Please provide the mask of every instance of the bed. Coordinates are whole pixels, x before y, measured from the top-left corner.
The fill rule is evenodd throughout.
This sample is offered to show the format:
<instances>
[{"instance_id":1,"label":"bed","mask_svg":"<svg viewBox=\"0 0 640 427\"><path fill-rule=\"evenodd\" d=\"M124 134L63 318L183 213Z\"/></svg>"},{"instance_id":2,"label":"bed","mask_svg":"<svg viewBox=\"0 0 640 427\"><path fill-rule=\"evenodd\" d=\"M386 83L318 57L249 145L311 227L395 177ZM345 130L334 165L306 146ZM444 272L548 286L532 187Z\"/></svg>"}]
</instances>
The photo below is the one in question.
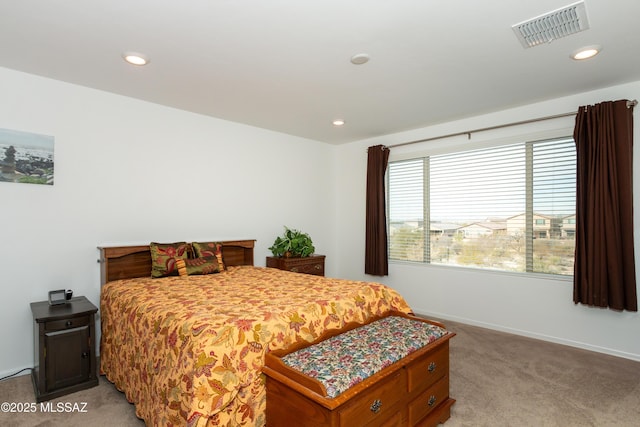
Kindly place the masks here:
<instances>
[{"instance_id":1,"label":"bed","mask_svg":"<svg viewBox=\"0 0 640 427\"><path fill-rule=\"evenodd\" d=\"M311 342L328 330L340 329L349 322L365 323L371 318L393 310L410 314L409 305L396 291L382 284L328 278L253 266L254 240L221 241L222 257L226 269L216 274L192 275L151 278L152 263L149 245L101 247L101 325L100 372L136 406L136 415L152 426L264 426L266 402L265 378L261 372L266 352L287 347L304 341Z\"/></svg>"}]
</instances>

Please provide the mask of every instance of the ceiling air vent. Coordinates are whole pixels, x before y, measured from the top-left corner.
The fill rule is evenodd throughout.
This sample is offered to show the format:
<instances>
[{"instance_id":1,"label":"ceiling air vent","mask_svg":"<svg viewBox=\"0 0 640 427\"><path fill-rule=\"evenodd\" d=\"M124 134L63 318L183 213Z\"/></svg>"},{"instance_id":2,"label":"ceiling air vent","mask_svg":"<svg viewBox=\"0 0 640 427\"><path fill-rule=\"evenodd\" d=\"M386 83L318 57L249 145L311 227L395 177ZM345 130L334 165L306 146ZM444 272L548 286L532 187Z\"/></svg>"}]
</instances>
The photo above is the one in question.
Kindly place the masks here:
<instances>
[{"instance_id":1,"label":"ceiling air vent","mask_svg":"<svg viewBox=\"0 0 640 427\"><path fill-rule=\"evenodd\" d=\"M528 48L543 44L552 42L554 40L588 29L589 25L584 1L580 1L570 5L539 16L512 26L513 30L523 46L523 47Z\"/></svg>"}]
</instances>

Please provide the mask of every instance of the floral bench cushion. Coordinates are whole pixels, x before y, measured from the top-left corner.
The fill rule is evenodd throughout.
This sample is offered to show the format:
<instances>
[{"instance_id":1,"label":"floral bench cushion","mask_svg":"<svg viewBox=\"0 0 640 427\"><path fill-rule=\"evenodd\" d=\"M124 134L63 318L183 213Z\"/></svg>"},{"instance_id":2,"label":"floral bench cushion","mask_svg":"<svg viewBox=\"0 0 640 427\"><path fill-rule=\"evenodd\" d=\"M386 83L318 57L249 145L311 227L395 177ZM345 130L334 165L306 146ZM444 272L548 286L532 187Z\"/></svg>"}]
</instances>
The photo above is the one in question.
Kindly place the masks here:
<instances>
[{"instance_id":1,"label":"floral bench cushion","mask_svg":"<svg viewBox=\"0 0 640 427\"><path fill-rule=\"evenodd\" d=\"M330 338L324 341L291 353L283 357L282 361L287 365L322 383L326 389L328 397L333 398L377 372L446 334L446 330L438 326L412 319L396 316L389 316Z\"/></svg>"}]
</instances>

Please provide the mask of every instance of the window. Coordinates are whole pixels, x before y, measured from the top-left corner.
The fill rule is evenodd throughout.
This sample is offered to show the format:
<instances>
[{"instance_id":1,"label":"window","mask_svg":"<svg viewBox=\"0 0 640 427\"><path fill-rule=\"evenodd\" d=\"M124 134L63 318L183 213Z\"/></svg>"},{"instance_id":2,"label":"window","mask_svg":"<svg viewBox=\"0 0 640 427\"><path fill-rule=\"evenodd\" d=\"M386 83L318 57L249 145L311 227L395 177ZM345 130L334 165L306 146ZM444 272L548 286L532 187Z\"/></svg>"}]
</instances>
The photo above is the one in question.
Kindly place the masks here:
<instances>
[{"instance_id":1,"label":"window","mask_svg":"<svg viewBox=\"0 0 640 427\"><path fill-rule=\"evenodd\" d=\"M389 256L390 260L395 260L511 271L572 275L574 255L576 163L575 145L571 137L554 140L527 142L391 162L387 171Z\"/></svg>"}]
</instances>

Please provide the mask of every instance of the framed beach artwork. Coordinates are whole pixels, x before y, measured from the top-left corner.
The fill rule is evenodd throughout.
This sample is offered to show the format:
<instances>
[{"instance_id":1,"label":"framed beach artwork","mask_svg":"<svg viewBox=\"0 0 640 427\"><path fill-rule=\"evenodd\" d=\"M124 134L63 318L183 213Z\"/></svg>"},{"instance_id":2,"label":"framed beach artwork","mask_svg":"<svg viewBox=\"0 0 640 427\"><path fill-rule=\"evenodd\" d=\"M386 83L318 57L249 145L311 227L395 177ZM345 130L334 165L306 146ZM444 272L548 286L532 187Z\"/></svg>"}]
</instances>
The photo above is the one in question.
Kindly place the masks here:
<instances>
[{"instance_id":1,"label":"framed beach artwork","mask_svg":"<svg viewBox=\"0 0 640 427\"><path fill-rule=\"evenodd\" d=\"M40 184L47 185L53 185L54 181L54 137L50 136L0 128L0 182Z\"/></svg>"}]
</instances>

